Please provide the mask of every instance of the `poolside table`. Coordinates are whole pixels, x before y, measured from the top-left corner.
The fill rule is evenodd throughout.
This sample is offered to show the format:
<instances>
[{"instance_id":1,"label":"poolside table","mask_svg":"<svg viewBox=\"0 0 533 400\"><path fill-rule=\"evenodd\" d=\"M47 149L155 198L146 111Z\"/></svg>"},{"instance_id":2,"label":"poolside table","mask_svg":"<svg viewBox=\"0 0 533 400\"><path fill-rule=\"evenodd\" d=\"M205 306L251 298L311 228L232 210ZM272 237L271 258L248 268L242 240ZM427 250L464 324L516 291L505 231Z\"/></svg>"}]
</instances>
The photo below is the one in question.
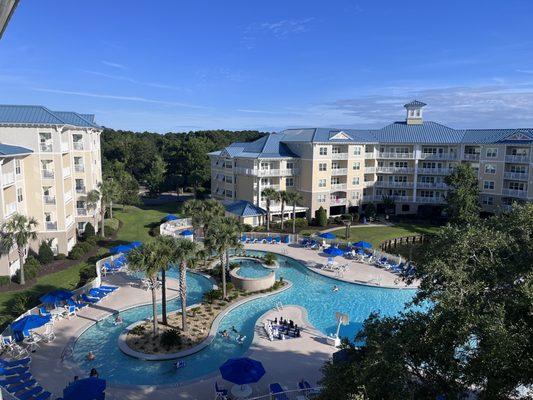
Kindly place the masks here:
<instances>
[{"instance_id":1,"label":"poolside table","mask_svg":"<svg viewBox=\"0 0 533 400\"><path fill-rule=\"evenodd\" d=\"M39 340L32 336L30 336L23 339L23 343L27 346L28 351L33 352L35 352L39 347L38 342L40 341Z\"/></svg>"},{"instance_id":2,"label":"poolside table","mask_svg":"<svg viewBox=\"0 0 533 400\"><path fill-rule=\"evenodd\" d=\"M246 385L234 385L231 389L231 393L234 397L239 398L245 398L251 395L252 393L252 389L249 385L245 384Z\"/></svg>"}]
</instances>

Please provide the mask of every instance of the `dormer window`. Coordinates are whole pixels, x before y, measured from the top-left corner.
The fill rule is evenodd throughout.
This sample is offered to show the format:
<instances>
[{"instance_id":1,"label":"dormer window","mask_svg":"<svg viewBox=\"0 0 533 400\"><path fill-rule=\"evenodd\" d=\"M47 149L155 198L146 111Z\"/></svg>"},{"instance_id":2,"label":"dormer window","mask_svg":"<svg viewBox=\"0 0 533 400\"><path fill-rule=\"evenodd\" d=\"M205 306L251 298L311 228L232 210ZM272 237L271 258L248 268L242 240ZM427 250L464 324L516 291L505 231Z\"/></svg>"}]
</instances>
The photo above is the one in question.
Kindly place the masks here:
<instances>
[{"instance_id":1,"label":"dormer window","mask_svg":"<svg viewBox=\"0 0 533 400\"><path fill-rule=\"evenodd\" d=\"M426 104L419 101L415 100L411 102L404 105L407 111L406 123L410 125L411 124L423 124L422 115L422 109Z\"/></svg>"}]
</instances>

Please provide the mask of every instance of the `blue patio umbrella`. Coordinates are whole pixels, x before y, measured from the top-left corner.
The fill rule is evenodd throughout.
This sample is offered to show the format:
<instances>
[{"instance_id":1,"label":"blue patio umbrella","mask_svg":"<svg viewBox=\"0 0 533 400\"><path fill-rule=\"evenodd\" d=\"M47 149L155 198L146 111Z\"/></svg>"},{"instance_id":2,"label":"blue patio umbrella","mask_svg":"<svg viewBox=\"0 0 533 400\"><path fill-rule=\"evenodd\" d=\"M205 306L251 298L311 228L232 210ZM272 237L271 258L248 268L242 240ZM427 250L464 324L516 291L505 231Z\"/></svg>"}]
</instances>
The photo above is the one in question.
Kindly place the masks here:
<instances>
[{"instance_id":1,"label":"blue patio umbrella","mask_svg":"<svg viewBox=\"0 0 533 400\"><path fill-rule=\"evenodd\" d=\"M63 400L101 400L105 399L106 380L94 377L88 377L90 378L81 379L74 381L64 388L63 393Z\"/></svg>"},{"instance_id":2,"label":"blue patio umbrella","mask_svg":"<svg viewBox=\"0 0 533 400\"><path fill-rule=\"evenodd\" d=\"M15 334L15 336L26 336L29 334L29 330L32 329L38 328L46 324L51 321L51 316L31 315L27 315L12 323L11 324L11 329Z\"/></svg>"},{"instance_id":3,"label":"blue patio umbrella","mask_svg":"<svg viewBox=\"0 0 533 400\"><path fill-rule=\"evenodd\" d=\"M326 233L322 233L318 236L324 239L335 239L336 237L336 235L330 232L324 232Z\"/></svg>"},{"instance_id":4,"label":"blue patio umbrella","mask_svg":"<svg viewBox=\"0 0 533 400\"><path fill-rule=\"evenodd\" d=\"M372 248L372 244L368 242L364 241L359 241L355 243L354 244L355 247L364 248Z\"/></svg>"},{"instance_id":5,"label":"blue patio umbrella","mask_svg":"<svg viewBox=\"0 0 533 400\"><path fill-rule=\"evenodd\" d=\"M182 236L190 236L194 235L194 232L190 230L187 229L183 231L179 234Z\"/></svg>"},{"instance_id":6,"label":"blue patio umbrella","mask_svg":"<svg viewBox=\"0 0 533 400\"><path fill-rule=\"evenodd\" d=\"M111 248L110 248L109 252L112 254L125 253L127 253L133 249L138 247L142 245L142 242L136 241L128 244L124 244L115 246Z\"/></svg>"},{"instance_id":7,"label":"blue patio umbrella","mask_svg":"<svg viewBox=\"0 0 533 400\"><path fill-rule=\"evenodd\" d=\"M54 290L40 297L39 299L43 304L48 305L56 305L62 301L64 301L70 298L74 295L73 293L67 290L63 289L57 289L59 290Z\"/></svg>"},{"instance_id":8,"label":"blue patio umbrella","mask_svg":"<svg viewBox=\"0 0 533 400\"><path fill-rule=\"evenodd\" d=\"M163 218L163 220L169 222L167 221L171 221L179 219L179 218L171 214L169 214Z\"/></svg>"},{"instance_id":9,"label":"blue patio umbrella","mask_svg":"<svg viewBox=\"0 0 533 400\"><path fill-rule=\"evenodd\" d=\"M223 379L227 380L233 383L241 385L258 382L266 372L261 362L248 358L233 358L227 360L219 369Z\"/></svg>"},{"instance_id":10,"label":"blue patio umbrella","mask_svg":"<svg viewBox=\"0 0 533 400\"><path fill-rule=\"evenodd\" d=\"M324 250L324 253L328 255L328 256L332 256L335 257L344 254L343 250L342 250L337 247L332 246Z\"/></svg>"}]
</instances>

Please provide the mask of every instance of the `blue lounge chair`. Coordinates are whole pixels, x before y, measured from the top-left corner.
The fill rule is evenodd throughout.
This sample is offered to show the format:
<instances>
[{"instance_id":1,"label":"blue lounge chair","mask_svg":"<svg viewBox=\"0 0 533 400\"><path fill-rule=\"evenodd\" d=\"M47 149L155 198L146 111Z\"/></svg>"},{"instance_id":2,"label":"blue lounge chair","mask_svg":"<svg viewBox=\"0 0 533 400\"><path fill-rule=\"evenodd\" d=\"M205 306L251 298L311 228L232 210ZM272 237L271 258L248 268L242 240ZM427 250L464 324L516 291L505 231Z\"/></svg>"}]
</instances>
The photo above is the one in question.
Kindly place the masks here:
<instances>
[{"instance_id":1,"label":"blue lounge chair","mask_svg":"<svg viewBox=\"0 0 533 400\"><path fill-rule=\"evenodd\" d=\"M29 372L29 367L27 366L19 366L21 367L5 368L1 367L0 369L0 373L3 375L8 376L24 374L24 373Z\"/></svg>"},{"instance_id":2,"label":"blue lounge chair","mask_svg":"<svg viewBox=\"0 0 533 400\"><path fill-rule=\"evenodd\" d=\"M266 239L266 241L268 244L272 244L273 238L270 236L269 235Z\"/></svg>"},{"instance_id":3,"label":"blue lounge chair","mask_svg":"<svg viewBox=\"0 0 533 400\"><path fill-rule=\"evenodd\" d=\"M46 311L46 307L42 306L40 307L39 308L39 314L42 316L51 316L51 314L47 309Z\"/></svg>"},{"instance_id":4,"label":"blue lounge chair","mask_svg":"<svg viewBox=\"0 0 533 400\"><path fill-rule=\"evenodd\" d=\"M50 392L46 391L45 391L33 397L29 400L46 400L50 398L52 394Z\"/></svg>"},{"instance_id":5,"label":"blue lounge chair","mask_svg":"<svg viewBox=\"0 0 533 400\"><path fill-rule=\"evenodd\" d=\"M31 361L31 358L28 357L23 359L18 360L8 361L1 359L0 360L0 367L8 368L28 365Z\"/></svg>"},{"instance_id":6,"label":"blue lounge chair","mask_svg":"<svg viewBox=\"0 0 533 400\"><path fill-rule=\"evenodd\" d=\"M89 295L93 297L101 299L109 294L96 288L94 288L89 290Z\"/></svg>"},{"instance_id":7,"label":"blue lounge chair","mask_svg":"<svg viewBox=\"0 0 533 400\"><path fill-rule=\"evenodd\" d=\"M86 294L82 294L82 300L86 303L94 304L99 302L100 300L99 298L91 297Z\"/></svg>"},{"instance_id":8,"label":"blue lounge chair","mask_svg":"<svg viewBox=\"0 0 533 400\"><path fill-rule=\"evenodd\" d=\"M218 382L215 382L215 393L217 398L219 397L223 397L228 395L228 390L220 387L218 386Z\"/></svg>"},{"instance_id":9,"label":"blue lounge chair","mask_svg":"<svg viewBox=\"0 0 533 400\"><path fill-rule=\"evenodd\" d=\"M44 389L40 386L36 386L21 394L17 394L17 398L20 400L29 400L34 396L42 392L43 390Z\"/></svg>"},{"instance_id":10,"label":"blue lounge chair","mask_svg":"<svg viewBox=\"0 0 533 400\"><path fill-rule=\"evenodd\" d=\"M100 286L101 287L97 288L99 291L107 293L107 294L115 292L114 291L114 290L109 288Z\"/></svg>"},{"instance_id":11,"label":"blue lounge chair","mask_svg":"<svg viewBox=\"0 0 533 400\"><path fill-rule=\"evenodd\" d=\"M246 235L242 235L241 240L242 243L246 243L247 242L247 238Z\"/></svg>"},{"instance_id":12,"label":"blue lounge chair","mask_svg":"<svg viewBox=\"0 0 533 400\"><path fill-rule=\"evenodd\" d=\"M67 302L67 304L69 307L72 306L79 310L83 308L89 305L87 303L77 302L72 299L68 299Z\"/></svg>"},{"instance_id":13,"label":"blue lounge chair","mask_svg":"<svg viewBox=\"0 0 533 400\"><path fill-rule=\"evenodd\" d=\"M19 383L26 380L31 379L32 377L31 373L27 372L27 373L17 375L9 377L1 381L0 380L0 385L2 386L11 385L9 384Z\"/></svg>"},{"instance_id":14,"label":"blue lounge chair","mask_svg":"<svg viewBox=\"0 0 533 400\"><path fill-rule=\"evenodd\" d=\"M24 389L30 388L36 384L36 380L35 379L31 379L23 382L18 382L18 383L6 386L6 389L11 393L16 393Z\"/></svg>"},{"instance_id":15,"label":"blue lounge chair","mask_svg":"<svg viewBox=\"0 0 533 400\"><path fill-rule=\"evenodd\" d=\"M112 268L112 264L109 262L105 262L103 265L103 267L107 270L113 269Z\"/></svg>"},{"instance_id":16,"label":"blue lounge chair","mask_svg":"<svg viewBox=\"0 0 533 400\"><path fill-rule=\"evenodd\" d=\"M279 236L274 239L274 240L276 244L280 244L282 240L281 237L282 236Z\"/></svg>"},{"instance_id":17,"label":"blue lounge chair","mask_svg":"<svg viewBox=\"0 0 533 400\"><path fill-rule=\"evenodd\" d=\"M290 236L288 235L283 238L283 243L286 244L290 244Z\"/></svg>"},{"instance_id":18,"label":"blue lounge chair","mask_svg":"<svg viewBox=\"0 0 533 400\"><path fill-rule=\"evenodd\" d=\"M279 383L272 383L274 384L270 384L269 389L270 387L270 394L274 395L274 399L277 400L289 400L288 396L285 394L283 389Z\"/></svg>"},{"instance_id":19,"label":"blue lounge chair","mask_svg":"<svg viewBox=\"0 0 533 400\"><path fill-rule=\"evenodd\" d=\"M99 288L99 289L113 292L118 289L120 288L116 286L102 285Z\"/></svg>"}]
</instances>

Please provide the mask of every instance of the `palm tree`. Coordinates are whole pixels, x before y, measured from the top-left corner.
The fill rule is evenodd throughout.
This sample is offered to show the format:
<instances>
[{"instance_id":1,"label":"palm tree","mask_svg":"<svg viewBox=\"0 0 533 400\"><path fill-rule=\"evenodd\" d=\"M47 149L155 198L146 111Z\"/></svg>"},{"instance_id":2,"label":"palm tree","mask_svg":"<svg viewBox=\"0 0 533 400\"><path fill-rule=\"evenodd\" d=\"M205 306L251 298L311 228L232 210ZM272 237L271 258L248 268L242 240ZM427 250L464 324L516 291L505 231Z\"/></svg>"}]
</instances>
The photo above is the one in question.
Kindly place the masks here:
<instances>
[{"instance_id":1,"label":"palm tree","mask_svg":"<svg viewBox=\"0 0 533 400\"><path fill-rule=\"evenodd\" d=\"M104 219L107 206L109 206L111 212L113 200L117 199L118 191L118 186L112 179L108 179L103 181L98 184L98 187L100 195L100 201L101 205L100 209L101 223L101 236L105 237L104 227L105 227Z\"/></svg>"},{"instance_id":2,"label":"palm tree","mask_svg":"<svg viewBox=\"0 0 533 400\"><path fill-rule=\"evenodd\" d=\"M302 202L303 201L303 197L302 196L299 192L292 191L290 192L286 192L286 203L292 205L292 233L295 234L296 232L296 215L295 213L297 204Z\"/></svg>"},{"instance_id":3,"label":"palm tree","mask_svg":"<svg viewBox=\"0 0 533 400\"><path fill-rule=\"evenodd\" d=\"M285 204L288 203L288 197L287 199L288 192L284 191L280 191L278 195L279 195L279 199L281 203L281 230L285 229L284 228L284 216Z\"/></svg>"},{"instance_id":4,"label":"palm tree","mask_svg":"<svg viewBox=\"0 0 533 400\"><path fill-rule=\"evenodd\" d=\"M93 210L94 222L94 226L97 230L96 210L101 197L99 190L94 189L90 191L89 191L86 196L86 201L87 209L89 210Z\"/></svg>"},{"instance_id":5,"label":"palm tree","mask_svg":"<svg viewBox=\"0 0 533 400\"><path fill-rule=\"evenodd\" d=\"M279 200L279 192L278 192L272 188L265 188L261 193L262 197L266 200L267 216L267 231L270 231L270 213L271 203Z\"/></svg>"},{"instance_id":6,"label":"palm tree","mask_svg":"<svg viewBox=\"0 0 533 400\"><path fill-rule=\"evenodd\" d=\"M198 260L198 248L197 244L185 239L177 240L175 251L175 260L179 263L180 279L179 277L180 285L180 291L182 314L182 330L187 332L187 289L186 276L187 268L190 267L195 266Z\"/></svg>"},{"instance_id":7,"label":"palm tree","mask_svg":"<svg viewBox=\"0 0 533 400\"><path fill-rule=\"evenodd\" d=\"M226 283L226 276L227 262L229 258L229 250L242 248L242 244L239 238L240 225L236 219L232 217L225 217L216 220L205 239L205 244L207 248L212 249L217 253L220 259L221 273L223 296L224 300L227 296Z\"/></svg>"},{"instance_id":8,"label":"palm tree","mask_svg":"<svg viewBox=\"0 0 533 400\"><path fill-rule=\"evenodd\" d=\"M184 204L183 213L192 219L192 224L195 230L203 228L204 237L206 237L210 226L213 220L217 218L224 217L225 213L225 209L222 204L215 200L207 200L203 201L199 200L189 200Z\"/></svg>"},{"instance_id":9,"label":"palm tree","mask_svg":"<svg viewBox=\"0 0 533 400\"><path fill-rule=\"evenodd\" d=\"M161 267L160 260L162 243L155 240L143 244L142 246L136 248L129 252L127 256L128 262L128 268L132 271L140 272L144 274L149 283L149 287L151 291L153 320L153 335L156 336L158 332L157 309L157 303L156 292L158 284L157 277Z\"/></svg>"},{"instance_id":10,"label":"palm tree","mask_svg":"<svg viewBox=\"0 0 533 400\"><path fill-rule=\"evenodd\" d=\"M6 251L8 253L14 247L16 247L19 257L20 271L20 284L25 285L24 268L24 257L25 251L31 240L35 240L37 236L35 230L38 223L35 218L31 217L29 218L23 215L17 213L10 218L10 219L3 223L0 229L2 233L1 242L2 252Z\"/></svg>"}]
</instances>

